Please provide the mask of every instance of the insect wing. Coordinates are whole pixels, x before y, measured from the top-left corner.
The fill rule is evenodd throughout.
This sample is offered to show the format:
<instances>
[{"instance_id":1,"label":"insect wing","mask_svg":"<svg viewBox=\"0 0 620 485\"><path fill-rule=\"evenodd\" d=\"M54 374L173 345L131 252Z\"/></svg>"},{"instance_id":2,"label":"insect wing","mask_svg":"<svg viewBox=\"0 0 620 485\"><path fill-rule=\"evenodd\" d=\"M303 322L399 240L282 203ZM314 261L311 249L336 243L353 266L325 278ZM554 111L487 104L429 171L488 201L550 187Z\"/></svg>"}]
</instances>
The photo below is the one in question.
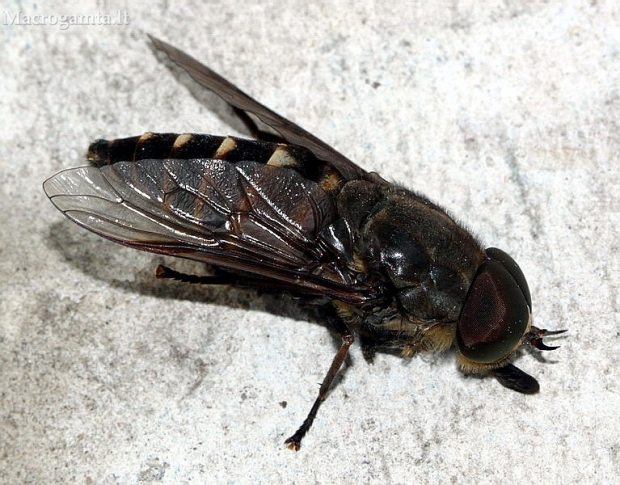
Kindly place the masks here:
<instances>
[{"instance_id":1,"label":"insect wing","mask_svg":"<svg viewBox=\"0 0 620 485\"><path fill-rule=\"evenodd\" d=\"M155 47L168 55L171 60L182 68L197 82L206 88L214 92L232 106L246 112L254 115L281 135L287 142L307 148L318 158L332 163L345 179L349 180L363 177L367 173L346 157L315 136L255 100L218 74L195 59L176 48L152 36L149 36Z\"/></svg>"},{"instance_id":2,"label":"insect wing","mask_svg":"<svg viewBox=\"0 0 620 485\"><path fill-rule=\"evenodd\" d=\"M354 293L354 289L347 286L341 270L335 267L337 257L327 254L324 245L319 244L321 231L333 221L336 214L332 199L315 184L294 171L253 162L230 163L222 160L206 159L179 160L175 159L147 160L120 162L102 167L82 167L61 172L44 182L44 190L54 205L70 219L89 230L121 244L152 252L188 258L291 284L293 288L304 289L309 293L338 296L342 293Z\"/></svg>"}]
</instances>

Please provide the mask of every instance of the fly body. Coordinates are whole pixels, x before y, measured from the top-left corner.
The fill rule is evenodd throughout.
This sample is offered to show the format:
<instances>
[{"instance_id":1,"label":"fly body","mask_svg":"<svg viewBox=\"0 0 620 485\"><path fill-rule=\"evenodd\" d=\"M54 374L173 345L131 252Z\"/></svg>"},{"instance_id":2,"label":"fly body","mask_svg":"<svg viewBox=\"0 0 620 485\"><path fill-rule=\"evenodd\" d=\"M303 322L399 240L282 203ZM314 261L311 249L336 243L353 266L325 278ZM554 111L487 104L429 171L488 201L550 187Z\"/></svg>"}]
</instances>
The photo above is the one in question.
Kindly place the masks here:
<instances>
[{"instance_id":1,"label":"fly body","mask_svg":"<svg viewBox=\"0 0 620 485\"><path fill-rule=\"evenodd\" d=\"M466 373L493 375L502 385L525 394L539 391L538 381L510 363L516 351L526 343L544 351L554 349L542 343L543 335L558 334L531 325L531 296L524 276L516 262L502 250L484 247L443 209L426 198L368 172L314 136L251 98L219 75L167 43L151 37L153 44L206 88L225 99L257 139L253 140L197 134L146 134L131 138L95 141L88 150L90 166L66 170L44 182L44 190L54 205L74 222L113 241L142 250L201 261L219 270L215 276L200 277L180 273L160 265L156 276L195 283L236 285L289 293L313 302L325 319L343 339L320 388L319 394L304 424L285 443L297 451L346 356L356 336L368 360L380 349L393 349L409 357L421 351L455 349L460 367ZM278 132L277 136L259 130L250 114Z\"/></svg>"}]
</instances>

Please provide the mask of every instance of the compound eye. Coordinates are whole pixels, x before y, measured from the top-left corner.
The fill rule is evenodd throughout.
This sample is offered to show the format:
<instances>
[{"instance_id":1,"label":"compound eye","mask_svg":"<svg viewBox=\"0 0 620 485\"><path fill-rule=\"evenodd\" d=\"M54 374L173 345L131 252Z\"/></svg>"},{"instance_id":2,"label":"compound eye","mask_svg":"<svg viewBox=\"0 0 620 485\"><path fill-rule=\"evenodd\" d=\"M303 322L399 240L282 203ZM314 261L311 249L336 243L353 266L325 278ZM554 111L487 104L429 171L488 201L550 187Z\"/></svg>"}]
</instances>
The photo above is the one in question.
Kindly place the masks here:
<instances>
[{"instance_id":1,"label":"compound eye","mask_svg":"<svg viewBox=\"0 0 620 485\"><path fill-rule=\"evenodd\" d=\"M478 363L494 363L504 358L514 351L529 328L530 310L522 289L509 270L499 261L487 260L480 267L470 289L458 321L456 331L458 348L462 355L469 360Z\"/></svg>"},{"instance_id":2,"label":"compound eye","mask_svg":"<svg viewBox=\"0 0 620 485\"><path fill-rule=\"evenodd\" d=\"M487 248L485 251L490 259L501 263L511 275L520 288L526 300L531 313L532 307L531 297L528 285L524 275L517 263L513 258L503 251L497 248Z\"/></svg>"}]
</instances>

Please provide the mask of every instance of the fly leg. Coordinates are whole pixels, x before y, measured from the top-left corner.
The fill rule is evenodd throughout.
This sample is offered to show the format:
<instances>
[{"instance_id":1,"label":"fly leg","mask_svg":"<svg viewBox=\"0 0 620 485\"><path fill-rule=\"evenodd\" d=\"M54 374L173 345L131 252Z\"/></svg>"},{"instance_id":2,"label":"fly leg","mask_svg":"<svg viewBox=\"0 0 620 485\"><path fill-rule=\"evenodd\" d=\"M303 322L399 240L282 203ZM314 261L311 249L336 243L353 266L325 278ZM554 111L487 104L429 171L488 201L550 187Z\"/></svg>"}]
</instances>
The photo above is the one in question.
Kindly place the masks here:
<instances>
[{"instance_id":1,"label":"fly leg","mask_svg":"<svg viewBox=\"0 0 620 485\"><path fill-rule=\"evenodd\" d=\"M348 354L349 349L354 341L354 335L346 326L331 306L326 306L319 309L319 313L341 337L341 346L334 357L330 367L319 389L318 395L308 415L298 430L289 438L285 442L288 448L296 451L300 449L301 441L311 427L321 405L326 398L333 382ZM228 284L241 287L249 287L280 291L287 291L291 293L287 285L277 281L261 280L255 280L239 277L233 274L225 274L214 276L199 276L182 273L161 265L156 270L156 277L162 279L170 279L195 284Z\"/></svg>"},{"instance_id":2,"label":"fly leg","mask_svg":"<svg viewBox=\"0 0 620 485\"><path fill-rule=\"evenodd\" d=\"M237 281L231 282L230 278L219 276L200 276L182 273L162 265L159 265L156 269L156 279L170 279L193 284L209 284L213 285L232 284Z\"/></svg>"},{"instance_id":3,"label":"fly leg","mask_svg":"<svg viewBox=\"0 0 620 485\"><path fill-rule=\"evenodd\" d=\"M290 284L276 280L253 278L250 276L242 276L227 272L219 268L215 268L219 274L211 276L199 276L190 274L182 273L162 265L159 265L156 269L156 279L171 279L182 282L194 284L217 285L231 285L239 288L252 289L256 289L275 292L287 293L293 296L312 296L312 292L307 291L302 294L297 295L295 292L290 290ZM317 298L320 294L321 293L317 293Z\"/></svg>"},{"instance_id":4,"label":"fly leg","mask_svg":"<svg viewBox=\"0 0 620 485\"><path fill-rule=\"evenodd\" d=\"M350 347L354 340L354 334L339 320L336 328L342 340L341 346L334 357L330 367L320 387L318 395L308 415L298 430L290 437L285 442L288 448L297 452L300 448L301 441L311 427L321 405L326 398L330 388L348 353Z\"/></svg>"}]
</instances>

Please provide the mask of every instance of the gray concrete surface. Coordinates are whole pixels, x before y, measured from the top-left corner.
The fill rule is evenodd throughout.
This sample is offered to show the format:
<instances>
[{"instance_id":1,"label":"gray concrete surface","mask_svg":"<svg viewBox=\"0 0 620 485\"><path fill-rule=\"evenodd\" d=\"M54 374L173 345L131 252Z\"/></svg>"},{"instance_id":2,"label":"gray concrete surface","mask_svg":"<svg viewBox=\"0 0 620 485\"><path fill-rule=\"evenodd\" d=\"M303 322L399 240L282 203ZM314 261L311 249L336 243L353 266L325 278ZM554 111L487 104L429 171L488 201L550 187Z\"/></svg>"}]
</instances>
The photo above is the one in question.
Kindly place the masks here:
<instances>
[{"instance_id":1,"label":"gray concrete surface","mask_svg":"<svg viewBox=\"0 0 620 485\"><path fill-rule=\"evenodd\" d=\"M208 2L84 2L3 3L0 83L0 483L362 483L367 484L444 483L617 483L620 466L619 304L620 148L620 9L611 2L572 1L452 2L433 7L417 1L402 5L356 1ZM326 327L305 322L290 301L227 288L201 288L154 280L152 271L161 261L185 271L201 271L197 266L119 247L82 230L58 214L42 192L41 182L59 170L84 164L84 151L92 139L136 135L148 131L236 134L240 129L220 102L198 99L151 53L145 33L162 37L222 72L260 100L320 136L365 167L421 191L451 210L487 243L511 252L529 278L537 326L570 330L553 354L524 353L517 363L541 381L541 394L526 397L506 390L491 379L465 378L457 371L454 356L422 356L409 361L383 354L369 367L355 347L348 370L330 396L299 453L285 449L282 442L303 420L336 347ZM60 15L118 14L128 13L128 25L53 25ZM39 25L17 25L11 19L19 12Z\"/></svg>"}]
</instances>

